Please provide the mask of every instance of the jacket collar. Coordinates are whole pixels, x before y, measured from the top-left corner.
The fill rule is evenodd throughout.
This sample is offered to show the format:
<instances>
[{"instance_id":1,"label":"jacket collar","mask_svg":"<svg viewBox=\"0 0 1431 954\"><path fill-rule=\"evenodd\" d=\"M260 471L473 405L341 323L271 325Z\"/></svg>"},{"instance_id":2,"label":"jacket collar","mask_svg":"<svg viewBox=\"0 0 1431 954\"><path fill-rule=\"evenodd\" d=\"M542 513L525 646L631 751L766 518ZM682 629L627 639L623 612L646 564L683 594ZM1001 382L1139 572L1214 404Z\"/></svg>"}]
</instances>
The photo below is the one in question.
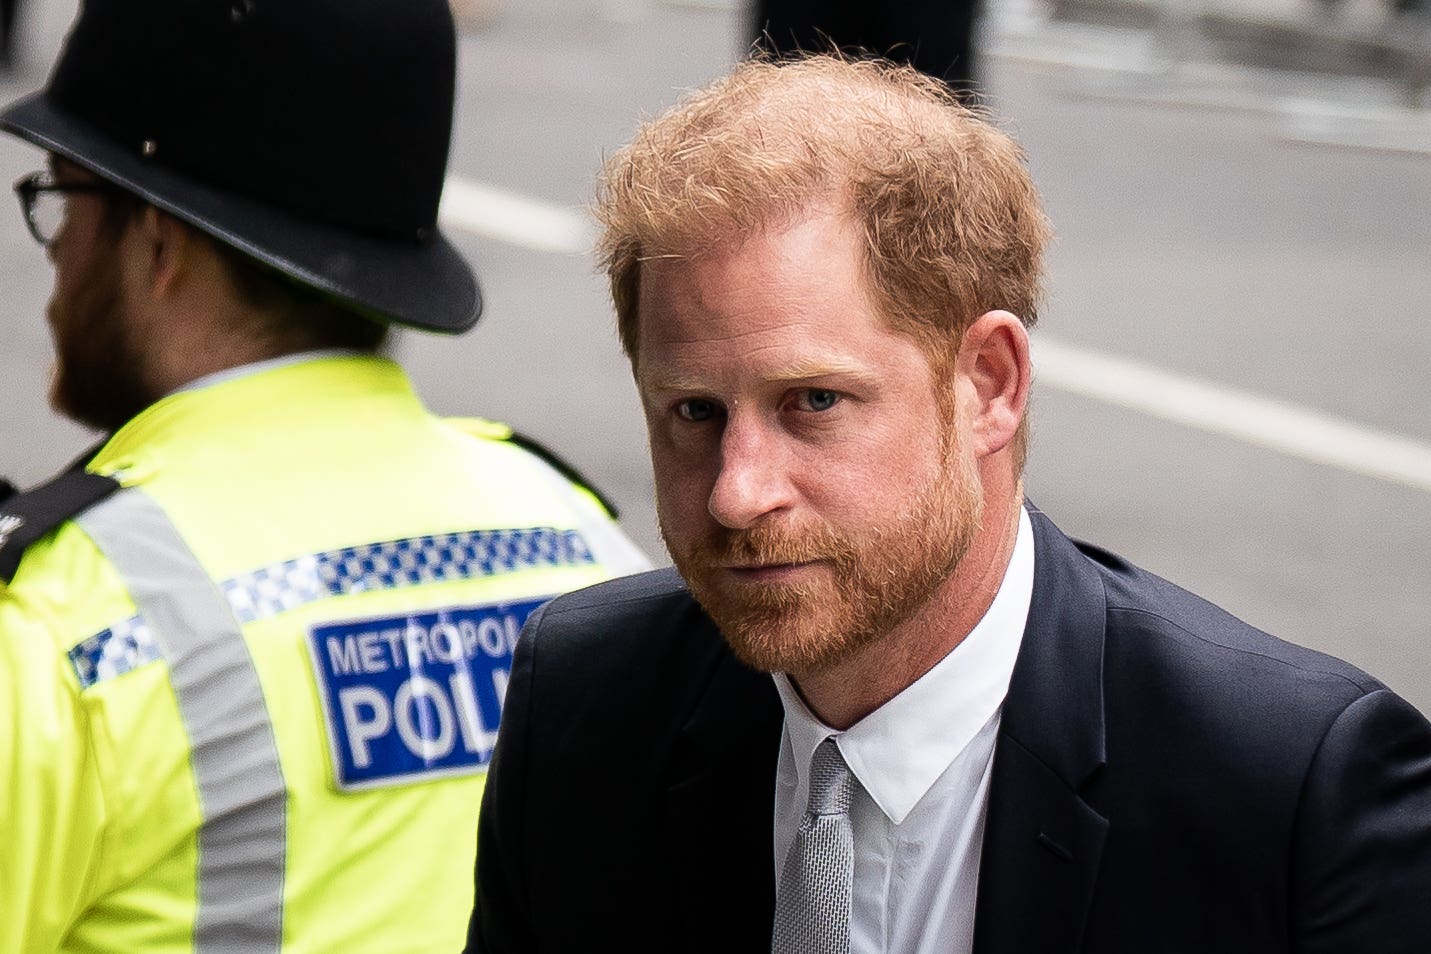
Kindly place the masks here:
<instances>
[{"instance_id":1,"label":"jacket collar","mask_svg":"<svg viewBox=\"0 0 1431 954\"><path fill-rule=\"evenodd\" d=\"M684 693L677 710L688 714L677 732L663 769L666 783L664 833L667 904L663 906L673 947L692 952L720 952L769 949L774 908L773 797L783 711L771 676L747 668L732 655L715 626L691 599L687 611L674 628L683 654L694 654L679 671L693 675L671 691Z\"/></svg>"},{"instance_id":2,"label":"jacket collar","mask_svg":"<svg viewBox=\"0 0 1431 954\"><path fill-rule=\"evenodd\" d=\"M1029 507L1035 530L1035 584L1029 619L1004 710L995 754L981 864L975 926L974 954L1037 954L1078 950L1109 823L1083 799L1083 789L1105 762L1103 662L1107 599L1096 567L1038 509Z\"/></svg>"}]
</instances>

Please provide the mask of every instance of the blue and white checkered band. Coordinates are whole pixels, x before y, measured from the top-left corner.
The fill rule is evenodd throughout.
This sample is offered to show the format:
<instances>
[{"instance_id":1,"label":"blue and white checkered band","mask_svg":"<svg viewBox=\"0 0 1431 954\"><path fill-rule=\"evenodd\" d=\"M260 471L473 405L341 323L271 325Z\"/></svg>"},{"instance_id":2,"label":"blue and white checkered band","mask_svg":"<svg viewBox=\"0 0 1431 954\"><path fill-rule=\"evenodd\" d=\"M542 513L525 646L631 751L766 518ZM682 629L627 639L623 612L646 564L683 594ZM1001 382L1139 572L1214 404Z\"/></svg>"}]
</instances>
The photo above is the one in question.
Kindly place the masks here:
<instances>
[{"instance_id":1,"label":"blue and white checkered band","mask_svg":"<svg viewBox=\"0 0 1431 954\"><path fill-rule=\"evenodd\" d=\"M305 557L253 571L220 584L240 623L250 623L325 597L510 573L522 570L591 564L595 561L585 539L576 530L532 529L472 531L420 537L352 547Z\"/></svg>"},{"instance_id":2,"label":"blue and white checkered band","mask_svg":"<svg viewBox=\"0 0 1431 954\"><path fill-rule=\"evenodd\" d=\"M69 657L83 688L128 672L161 657L161 651L148 626L141 617L135 616L91 637L69 650Z\"/></svg>"},{"instance_id":3,"label":"blue and white checkered band","mask_svg":"<svg viewBox=\"0 0 1431 954\"><path fill-rule=\"evenodd\" d=\"M524 529L476 530L374 543L309 555L245 573L218 584L239 622L248 624L327 597L500 575L524 570L584 566L596 561L581 532L541 527ZM92 637L71 649L69 655L83 689L160 657L160 650L143 619L135 616Z\"/></svg>"}]
</instances>

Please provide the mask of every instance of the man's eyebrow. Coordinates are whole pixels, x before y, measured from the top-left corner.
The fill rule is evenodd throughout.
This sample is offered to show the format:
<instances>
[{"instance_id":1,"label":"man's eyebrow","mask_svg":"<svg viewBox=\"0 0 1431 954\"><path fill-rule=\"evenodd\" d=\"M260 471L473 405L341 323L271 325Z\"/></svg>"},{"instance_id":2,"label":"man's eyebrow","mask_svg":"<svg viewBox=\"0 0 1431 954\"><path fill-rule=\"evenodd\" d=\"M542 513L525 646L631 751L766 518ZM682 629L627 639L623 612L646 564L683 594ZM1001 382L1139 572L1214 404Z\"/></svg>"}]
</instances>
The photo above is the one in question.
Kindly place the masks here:
<instances>
[{"instance_id":1,"label":"man's eyebrow","mask_svg":"<svg viewBox=\"0 0 1431 954\"><path fill-rule=\"evenodd\" d=\"M840 360L809 359L798 361L762 372L759 380L771 384L788 383L793 384L809 381L837 378L863 384L876 382L878 376L859 363ZM644 378L641 389L649 391L697 392L711 389L710 379L697 375L657 372Z\"/></svg>"},{"instance_id":2,"label":"man's eyebrow","mask_svg":"<svg viewBox=\"0 0 1431 954\"><path fill-rule=\"evenodd\" d=\"M809 358L795 361L775 369L761 377L768 382L811 380L830 377L853 378L863 381L875 379L875 375L865 366L857 362L839 358Z\"/></svg>"}]
</instances>

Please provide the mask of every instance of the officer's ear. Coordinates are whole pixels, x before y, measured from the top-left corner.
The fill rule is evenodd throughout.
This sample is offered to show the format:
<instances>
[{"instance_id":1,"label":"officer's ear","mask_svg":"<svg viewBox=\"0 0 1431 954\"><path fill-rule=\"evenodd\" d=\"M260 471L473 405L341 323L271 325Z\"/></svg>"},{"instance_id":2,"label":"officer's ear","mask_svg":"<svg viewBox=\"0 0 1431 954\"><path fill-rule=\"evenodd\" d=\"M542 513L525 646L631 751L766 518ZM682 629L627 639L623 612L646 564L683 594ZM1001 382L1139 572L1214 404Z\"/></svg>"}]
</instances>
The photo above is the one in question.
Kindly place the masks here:
<instances>
[{"instance_id":1,"label":"officer's ear","mask_svg":"<svg viewBox=\"0 0 1431 954\"><path fill-rule=\"evenodd\" d=\"M145 205L131 231L142 259L147 290L152 297L159 299L170 297L185 271L193 266L193 257L198 251L199 244L190 227L171 215L151 205Z\"/></svg>"}]
</instances>

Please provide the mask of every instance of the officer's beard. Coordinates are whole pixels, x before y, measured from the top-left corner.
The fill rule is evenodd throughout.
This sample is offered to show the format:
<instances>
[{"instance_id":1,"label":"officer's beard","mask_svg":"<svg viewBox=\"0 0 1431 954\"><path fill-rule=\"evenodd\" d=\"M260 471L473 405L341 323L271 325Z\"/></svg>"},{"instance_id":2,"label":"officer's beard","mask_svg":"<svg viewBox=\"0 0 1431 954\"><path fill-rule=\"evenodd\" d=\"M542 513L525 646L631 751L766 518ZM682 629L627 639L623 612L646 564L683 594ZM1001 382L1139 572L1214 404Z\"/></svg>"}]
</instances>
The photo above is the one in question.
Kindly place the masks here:
<instances>
[{"instance_id":1,"label":"officer's beard","mask_svg":"<svg viewBox=\"0 0 1431 954\"><path fill-rule=\"evenodd\" d=\"M156 399L142 382L142 353L123 318L117 261L110 255L96 255L89 265L88 274L67 294L57 285L48 308L56 354L50 389L50 405L58 412L79 423L106 433L112 433Z\"/></svg>"}]
</instances>

